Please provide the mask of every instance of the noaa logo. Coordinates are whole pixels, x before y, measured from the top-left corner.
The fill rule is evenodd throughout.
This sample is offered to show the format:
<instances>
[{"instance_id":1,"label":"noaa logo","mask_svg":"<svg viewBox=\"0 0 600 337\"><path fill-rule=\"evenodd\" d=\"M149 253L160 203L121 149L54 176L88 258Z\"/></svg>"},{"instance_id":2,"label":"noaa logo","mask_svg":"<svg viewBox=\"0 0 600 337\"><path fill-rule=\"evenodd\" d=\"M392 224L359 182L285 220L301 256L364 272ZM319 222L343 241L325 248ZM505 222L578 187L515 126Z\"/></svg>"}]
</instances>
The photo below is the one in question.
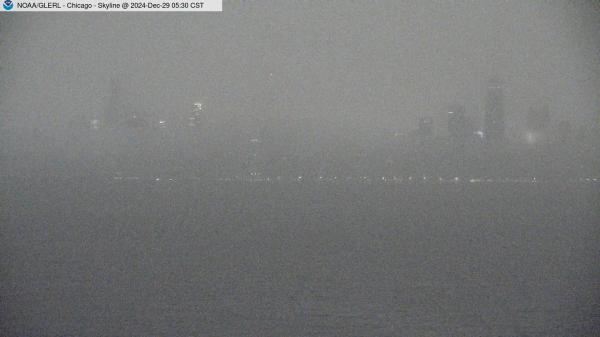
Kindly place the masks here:
<instances>
[{"instance_id":1,"label":"noaa logo","mask_svg":"<svg viewBox=\"0 0 600 337\"><path fill-rule=\"evenodd\" d=\"M3 8L6 10L10 10L13 9L14 4L12 0L4 0L3 4Z\"/></svg>"}]
</instances>

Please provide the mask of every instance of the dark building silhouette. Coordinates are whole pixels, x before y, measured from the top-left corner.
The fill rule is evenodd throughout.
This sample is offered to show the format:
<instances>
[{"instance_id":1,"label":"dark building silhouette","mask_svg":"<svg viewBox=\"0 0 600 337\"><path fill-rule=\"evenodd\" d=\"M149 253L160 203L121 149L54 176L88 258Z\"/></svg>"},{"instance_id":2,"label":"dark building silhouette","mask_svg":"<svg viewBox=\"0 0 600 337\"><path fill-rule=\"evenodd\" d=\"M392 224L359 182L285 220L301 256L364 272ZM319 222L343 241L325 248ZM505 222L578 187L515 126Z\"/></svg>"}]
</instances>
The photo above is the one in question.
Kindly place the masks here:
<instances>
[{"instance_id":1,"label":"dark building silhouette","mask_svg":"<svg viewBox=\"0 0 600 337\"><path fill-rule=\"evenodd\" d=\"M464 143L465 140L469 132L468 130L467 123L466 112L465 107L459 104L453 104L448 107L447 111L448 121L448 131L450 136L454 142Z\"/></svg>"},{"instance_id":2,"label":"dark building silhouette","mask_svg":"<svg viewBox=\"0 0 600 337\"><path fill-rule=\"evenodd\" d=\"M111 127L115 126L123 122L124 118L124 110L122 106L121 97L121 90L119 82L113 78L110 82L109 94L108 101L104 115L104 124Z\"/></svg>"},{"instance_id":3,"label":"dark building silhouette","mask_svg":"<svg viewBox=\"0 0 600 337\"><path fill-rule=\"evenodd\" d=\"M564 143L568 142L570 140L572 131L572 127L570 122L568 121L561 121L558 125L556 131L556 136L558 141Z\"/></svg>"},{"instance_id":4,"label":"dark building silhouette","mask_svg":"<svg viewBox=\"0 0 600 337\"><path fill-rule=\"evenodd\" d=\"M489 145L501 143L504 140L505 126L504 95L501 81L497 79L493 79L488 82L485 109L484 124L486 141Z\"/></svg>"},{"instance_id":5,"label":"dark building silhouette","mask_svg":"<svg viewBox=\"0 0 600 337\"><path fill-rule=\"evenodd\" d=\"M526 122L527 126L530 131L540 131L546 129L549 125L551 116L550 115L550 110L547 104L539 107L533 107L529 109Z\"/></svg>"},{"instance_id":6,"label":"dark building silhouette","mask_svg":"<svg viewBox=\"0 0 600 337\"><path fill-rule=\"evenodd\" d=\"M148 126L148 122L143 118L141 118L136 115L132 115L131 118L130 118L123 122L123 126L124 126L128 128L144 128Z\"/></svg>"},{"instance_id":7,"label":"dark building silhouette","mask_svg":"<svg viewBox=\"0 0 600 337\"><path fill-rule=\"evenodd\" d=\"M419 119L418 130L418 134L421 136L431 136L433 133L433 119L429 117L423 117Z\"/></svg>"},{"instance_id":8,"label":"dark building silhouette","mask_svg":"<svg viewBox=\"0 0 600 337\"><path fill-rule=\"evenodd\" d=\"M203 109L203 104L198 102L199 103L194 103L190 114L188 118L187 125L193 127L197 127L201 126L202 119L204 114Z\"/></svg>"}]
</instances>

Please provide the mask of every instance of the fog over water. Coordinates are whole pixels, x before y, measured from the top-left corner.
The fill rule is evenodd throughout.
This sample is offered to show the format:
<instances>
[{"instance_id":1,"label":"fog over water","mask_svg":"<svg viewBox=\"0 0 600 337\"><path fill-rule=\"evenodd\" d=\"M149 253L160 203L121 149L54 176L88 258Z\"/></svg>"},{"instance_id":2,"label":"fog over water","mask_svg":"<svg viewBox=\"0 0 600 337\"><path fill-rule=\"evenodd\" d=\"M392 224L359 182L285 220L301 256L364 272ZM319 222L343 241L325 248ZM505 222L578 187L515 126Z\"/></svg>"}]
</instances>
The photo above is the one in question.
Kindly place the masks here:
<instances>
[{"instance_id":1,"label":"fog over water","mask_svg":"<svg viewBox=\"0 0 600 337\"><path fill-rule=\"evenodd\" d=\"M223 0L223 13L0 13L0 336L556 336L595 336L600 329L600 10L599 1L327 1Z\"/></svg>"}]
</instances>

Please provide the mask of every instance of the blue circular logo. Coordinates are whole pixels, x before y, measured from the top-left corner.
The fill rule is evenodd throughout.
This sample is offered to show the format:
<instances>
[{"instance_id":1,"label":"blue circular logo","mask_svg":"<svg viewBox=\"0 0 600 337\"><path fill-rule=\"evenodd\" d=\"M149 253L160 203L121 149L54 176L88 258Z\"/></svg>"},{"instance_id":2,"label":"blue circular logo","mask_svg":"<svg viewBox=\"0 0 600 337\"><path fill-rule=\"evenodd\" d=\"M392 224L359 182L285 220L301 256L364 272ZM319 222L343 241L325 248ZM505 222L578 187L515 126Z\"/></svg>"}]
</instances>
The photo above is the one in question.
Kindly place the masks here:
<instances>
[{"instance_id":1,"label":"blue circular logo","mask_svg":"<svg viewBox=\"0 0 600 337\"><path fill-rule=\"evenodd\" d=\"M10 10L13 9L14 4L12 0L4 0L3 4L3 8L6 10Z\"/></svg>"}]
</instances>

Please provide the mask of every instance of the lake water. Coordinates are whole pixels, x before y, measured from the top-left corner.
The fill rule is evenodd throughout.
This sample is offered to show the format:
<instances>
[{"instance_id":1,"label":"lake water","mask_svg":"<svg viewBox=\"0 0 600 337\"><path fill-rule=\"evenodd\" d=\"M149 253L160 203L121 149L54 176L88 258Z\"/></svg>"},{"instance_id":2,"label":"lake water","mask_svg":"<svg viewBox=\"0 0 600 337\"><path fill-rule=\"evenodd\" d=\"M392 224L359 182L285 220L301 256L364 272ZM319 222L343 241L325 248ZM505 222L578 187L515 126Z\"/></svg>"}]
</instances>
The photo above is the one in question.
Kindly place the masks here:
<instances>
[{"instance_id":1,"label":"lake water","mask_svg":"<svg viewBox=\"0 0 600 337\"><path fill-rule=\"evenodd\" d=\"M433 185L258 183L226 182L214 183L97 180L89 181L14 181L4 184L1 236L0 335L5 336L540 336L596 336L600 322L600 195L598 185L540 184L469 184Z\"/></svg>"}]
</instances>

